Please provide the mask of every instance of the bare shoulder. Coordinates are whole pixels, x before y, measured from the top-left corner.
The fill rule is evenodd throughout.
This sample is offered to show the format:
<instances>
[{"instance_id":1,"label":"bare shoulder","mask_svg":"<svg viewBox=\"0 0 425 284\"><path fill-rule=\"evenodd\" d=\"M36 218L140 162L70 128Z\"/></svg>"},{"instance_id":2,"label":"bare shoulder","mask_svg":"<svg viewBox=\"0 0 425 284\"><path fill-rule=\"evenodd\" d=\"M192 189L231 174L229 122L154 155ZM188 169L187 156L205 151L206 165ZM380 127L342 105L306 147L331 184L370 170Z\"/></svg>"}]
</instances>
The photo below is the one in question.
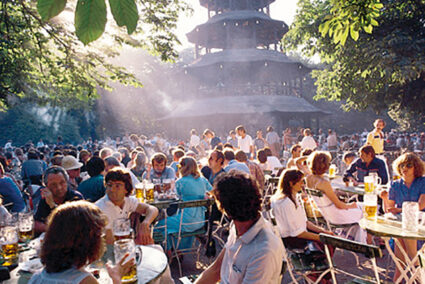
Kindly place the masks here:
<instances>
[{"instance_id":1,"label":"bare shoulder","mask_svg":"<svg viewBox=\"0 0 425 284\"><path fill-rule=\"evenodd\" d=\"M98 284L98 282L94 276L90 274L90 275L83 279L80 283L81 284Z\"/></svg>"}]
</instances>

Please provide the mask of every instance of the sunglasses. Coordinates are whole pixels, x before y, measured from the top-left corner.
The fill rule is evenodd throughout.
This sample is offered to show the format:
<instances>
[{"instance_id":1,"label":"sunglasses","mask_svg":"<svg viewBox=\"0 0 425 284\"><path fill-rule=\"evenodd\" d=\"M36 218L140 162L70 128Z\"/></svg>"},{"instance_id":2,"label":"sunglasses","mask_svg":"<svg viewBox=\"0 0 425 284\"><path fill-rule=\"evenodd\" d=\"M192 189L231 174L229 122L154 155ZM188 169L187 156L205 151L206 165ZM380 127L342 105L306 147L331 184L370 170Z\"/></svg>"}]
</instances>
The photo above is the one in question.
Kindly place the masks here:
<instances>
[{"instance_id":1,"label":"sunglasses","mask_svg":"<svg viewBox=\"0 0 425 284\"><path fill-rule=\"evenodd\" d=\"M405 167L409 169L414 167L413 163L403 163L405 164L401 164L400 167L400 168L404 168Z\"/></svg>"}]
</instances>

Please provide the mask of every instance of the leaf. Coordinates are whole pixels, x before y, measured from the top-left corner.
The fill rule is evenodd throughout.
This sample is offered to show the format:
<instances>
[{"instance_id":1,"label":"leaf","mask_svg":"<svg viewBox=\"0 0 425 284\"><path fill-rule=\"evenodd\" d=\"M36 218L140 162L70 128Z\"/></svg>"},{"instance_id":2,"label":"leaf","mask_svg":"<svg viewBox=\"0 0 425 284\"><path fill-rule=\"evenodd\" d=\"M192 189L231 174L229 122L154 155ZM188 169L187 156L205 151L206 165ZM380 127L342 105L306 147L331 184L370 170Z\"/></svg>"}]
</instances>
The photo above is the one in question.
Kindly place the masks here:
<instances>
[{"instance_id":1,"label":"leaf","mask_svg":"<svg viewBox=\"0 0 425 284\"><path fill-rule=\"evenodd\" d=\"M378 26L379 25L377 21L375 19L371 19L371 25L374 26Z\"/></svg>"},{"instance_id":2,"label":"leaf","mask_svg":"<svg viewBox=\"0 0 425 284\"><path fill-rule=\"evenodd\" d=\"M66 5L67 0L38 0L37 3L37 9L42 19L42 20L46 21L56 16L63 11Z\"/></svg>"},{"instance_id":3,"label":"leaf","mask_svg":"<svg viewBox=\"0 0 425 284\"><path fill-rule=\"evenodd\" d=\"M104 0L78 0L75 15L75 22L76 34L80 41L87 44L99 38L104 32L105 26L107 20L106 13L106 5Z\"/></svg>"},{"instance_id":4,"label":"leaf","mask_svg":"<svg viewBox=\"0 0 425 284\"><path fill-rule=\"evenodd\" d=\"M363 26L364 31L367 33L371 34L373 29L373 26L371 25L366 25L368 26Z\"/></svg>"},{"instance_id":5,"label":"leaf","mask_svg":"<svg viewBox=\"0 0 425 284\"><path fill-rule=\"evenodd\" d=\"M319 32L321 33L322 37L325 37L327 33L329 30L330 25L331 21L329 20L319 25Z\"/></svg>"},{"instance_id":6,"label":"leaf","mask_svg":"<svg viewBox=\"0 0 425 284\"><path fill-rule=\"evenodd\" d=\"M348 37L349 29L349 25L346 25L346 27L344 31L340 37L340 42L342 46L344 46L346 41Z\"/></svg>"},{"instance_id":7,"label":"leaf","mask_svg":"<svg viewBox=\"0 0 425 284\"><path fill-rule=\"evenodd\" d=\"M111 11L116 22L119 27L126 26L128 34L130 34L136 29L138 20L139 19L137 7L134 0L109 0Z\"/></svg>"},{"instance_id":8,"label":"leaf","mask_svg":"<svg viewBox=\"0 0 425 284\"><path fill-rule=\"evenodd\" d=\"M356 28L355 25L351 25L350 28L350 34L351 38L355 41L357 41L359 37L359 32Z\"/></svg>"}]
</instances>

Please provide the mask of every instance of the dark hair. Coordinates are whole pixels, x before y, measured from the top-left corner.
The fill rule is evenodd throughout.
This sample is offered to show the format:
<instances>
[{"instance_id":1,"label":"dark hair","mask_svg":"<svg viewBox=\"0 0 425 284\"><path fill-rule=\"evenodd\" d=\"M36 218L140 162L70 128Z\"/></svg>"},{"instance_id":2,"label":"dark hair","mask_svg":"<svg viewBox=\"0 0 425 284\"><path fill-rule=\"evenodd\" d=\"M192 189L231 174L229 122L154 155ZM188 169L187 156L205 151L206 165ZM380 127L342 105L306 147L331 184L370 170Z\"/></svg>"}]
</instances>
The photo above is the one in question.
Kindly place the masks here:
<instances>
[{"instance_id":1,"label":"dark hair","mask_svg":"<svg viewBox=\"0 0 425 284\"><path fill-rule=\"evenodd\" d=\"M63 204L56 208L50 215L47 223L48 225L41 251L41 261L45 266L47 272L52 273L64 271L72 267L80 268L100 258L103 254L102 235L102 231L106 224L106 217L96 205L86 201L75 201Z\"/></svg>"},{"instance_id":2,"label":"dark hair","mask_svg":"<svg viewBox=\"0 0 425 284\"><path fill-rule=\"evenodd\" d=\"M343 161L344 161L349 158L356 157L356 154L353 152L347 152L345 153L344 153L343 157Z\"/></svg>"},{"instance_id":3,"label":"dark hair","mask_svg":"<svg viewBox=\"0 0 425 284\"><path fill-rule=\"evenodd\" d=\"M245 127L242 125L240 125L236 127L236 131L244 131L242 132L246 133Z\"/></svg>"},{"instance_id":4,"label":"dark hair","mask_svg":"<svg viewBox=\"0 0 425 284\"><path fill-rule=\"evenodd\" d=\"M230 143L228 142L224 144L223 147L224 148L228 148L233 149L233 145Z\"/></svg>"},{"instance_id":5,"label":"dark hair","mask_svg":"<svg viewBox=\"0 0 425 284\"><path fill-rule=\"evenodd\" d=\"M217 150L215 150L210 153L210 157L213 153L216 153L216 160L219 161L217 160L221 159L221 165L223 165L225 157L224 159L224 155L222 151L215 149Z\"/></svg>"},{"instance_id":6,"label":"dark hair","mask_svg":"<svg viewBox=\"0 0 425 284\"><path fill-rule=\"evenodd\" d=\"M295 152L297 148L301 148L301 145L299 144L295 144L293 145L292 146L290 150L292 154L293 153Z\"/></svg>"},{"instance_id":7,"label":"dark hair","mask_svg":"<svg viewBox=\"0 0 425 284\"><path fill-rule=\"evenodd\" d=\"M231 172L221 174L215 179L212 193L218 202L218 207L226 213L231 219L242 222L244 221L255 220L260 217L261 205L261 195L256 181L249 175L236 171L229 171Z\"/></svg>"},{"instance_id":8,"label":"dark hair","mask_svg":"<svg viewBox=\"0 0 425 284\"><path fill-rule=\"evenodd\" d=\"M98 157L93 157L88 160L86 167L88 174L92 177L96 176L102 173L105 169L105 161Z\"/></svg>"},{"instance_id":9,"label":"dark hair","mask_svg":"<svg viewBox=\"0 0 425 284\"><path fill-rule=\"evenodd\" d=\"M302 149L301 156L309 156L313 151L313 150L308 148L303 150Z\"/></svg>"},{"instance_id":10,"label":"dark hair","mask_svg":"<svg viewBox=\"0 0 425 284\"><path fill-rule=\"evenodd\" d=\"M179 159L185 155L185 152L179 148L173 151L173 156L177 157Z\"/></svg>"},{"instance_id":11,"label":"dark hair","mask_svg":"<svg viewBox=\"0 0 425 284\"><path fill-rule=\"evenodd\" d=\"M133 187L131 178L130 174L128 170L117 167L115 167L107 172L104 182L106 188L106 184L110 181L120 181L124 182L126 190L127 191L126 196L128 196L132 193Z\"/></svg>"},{"instance_id":12,"label":"dark hair","mask_svg":"<svg viewBox=\"0 0 425 284\"><path fill-rule=\"evenodd\" d=\"M275 194L276 198L282 194L289 198L294 204L296 208L297 207L297 203L296 202L293 198L292 191L292 185L300 181L304 176L303 172L299 170L295 169L285 169L280 176L279 181L278 188L278 190Z\"/></svg>"},{"instance_id":13,"label":"dark hair","mask_svg":"<svg viewBox=\"0 0 425 284\"><path fill-rule=\"evenodd\" d=\"M241 150L237 150L239 151L236 151L235 156L236 160L240 162L245 162L247 161L247 157L246 153Z\"/></svg>"},{"instance_id":14,"label":"dark hair","mask_svg":"<svg viewBox=\"0 0 425 284\"><path fill-rule=\"evenodd\" d=\"M264 147L264 150L267 157L272 156L273 155L271 149L268 147Z\"/></svg>"},{"instance_id":15,"label":"dark hair","mask_svg":"<svg viewBox=\"0 0 425 284\"><path fill-rule=\"evenodd\" d=\"M257 154L257 158L260 163L264 163L267 162L267 157L266 153L264 149L262 149L258 151Z\"/></svg>"},{"instance_id":16,"label":"dark hair","mask_svg":"<svg viewBox=\"0 0 425 284\"><path fill-rule=\"evenodd\" d=\"M43 182L44 186L47 186L48 180L48 176L51 174L62 174L68 183L69 177L66 171L63 167L54 165L56 166L54 166L49 167L44 173L43 176Z\"/></svg>"},{"instance_id":17,"label":"dark hair","mask_svg":"<svg viewBox=\"0 0 425 284\"><path fill-rule=\"evenodd\" d=\"M38 159L39 157L39 155L36 150L32 149L30 149L27 154L27 156L28 160L33 159Z\"/></svg>"},{"instance_id":18,"label":"dark hair","mask_svg":"<svg viewBox=\"0 0 425 284\"><path fill-rule=\"evenodd\" d=\"M331 160L331 156L329 152L319 151L315 151L309 156L308 160L309 166L311 170L314 175L321 175L325 173L329 168Z\"/></svg>"},{"instance_id":19,"label":"dark hair","mask_svg":"<svg viewBox=\"0 0 425 284\"><path fill-rule=\"evenodd\" d=\"M234 150L227 149L223 152L225 160L229 160L227 161L233 160L235 159L235 155L233 151Z\"/></svg>"},{"instance_id":20,"label":"dark hair","mask_svg":"<svg viewBox=\"0 0 425 284\"><path fill-rule=\"evenodd\" d=\"M106 165L120 166L120 164L117 158L112 156L110 156L106 158L105 157L104 161Z\"/></svg>"},{"instance_id":21,"label":"dark hair","mask_svg":"<svg viewBox=\"0 0 425 284\"><path fill-rule=\"evenodd\" d=\"M155 153L151 158L151 164L153 165L154 160L156 163L160 163L164 162L167 163L167 158L165 154L161 153Z\"/></svg>"},{"instance_id":22,"label":"dark hair","mask_svg":"<svg viewBox=\"0 0 425 284\"><path fill-rule=\"evenodd\" d=\"M368 154L366 155L372 154L372 157L375 157L375 151L373 147L374 146L369 145L365 145L363 146L359 149L359 153L364 152L362 153Z\"/></svg>"}]
</instances>

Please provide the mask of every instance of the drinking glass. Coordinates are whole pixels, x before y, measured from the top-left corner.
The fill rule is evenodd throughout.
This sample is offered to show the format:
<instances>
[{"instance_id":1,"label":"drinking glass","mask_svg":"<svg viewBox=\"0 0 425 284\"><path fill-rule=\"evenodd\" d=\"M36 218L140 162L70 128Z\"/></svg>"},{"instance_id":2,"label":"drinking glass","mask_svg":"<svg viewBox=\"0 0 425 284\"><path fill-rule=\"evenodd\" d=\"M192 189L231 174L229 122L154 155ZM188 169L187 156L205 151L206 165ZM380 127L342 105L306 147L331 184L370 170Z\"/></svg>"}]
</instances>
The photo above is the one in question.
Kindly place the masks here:
<instances>
[{"instance_id":1,"label":"drinking glass","mask_svg":"<svg viewBox=\"0 0 425 284\"><path fill-rule=\"evenodd\" d=\"M145 198L146 202L154 202L154 184L152 183L147 183L145 189Z\"/></svg>"},{"instance_id":2,"label":"drinking glass","mask_svg":"<svg viewBox=\"0 0 425 284\"><path fill-rule=\"evenodd\" d=\"M135 187L136 197L140 202L144 202L145 198L144 189L144 184L142 183L138 183Z\"/></svg>"},{"instance_id":3,"label":"drinking glass","mask_svg":"<svg viewBox=\"0 0 425 284\"><path fill-rule=\"evenodd\" d=\"M134 283L137 279L137 267L140 263L142 258L142 252L140 247L136 247L134 241L129 239L122 239L114 242L114 254L115 264L119 263L121 259L125 256L128 252L129 254L124 262L125 263L132 259L136 260L134 264L126 274L122 276L121 283ZM137 253L140 255L136 258Z\"/></svg>"},{"instance_id":4,"label":"drinking glass","mask_svg":"<svg viewBox=\"0 0 425 284\"><path fill-rule=\"evenodd\" d=\"M332 164L331 164L329 168L329 178L335 178L336 173L336 169L337 169L336 165Z\"/></svg>"},{"instance_id":5,"label":"drinking glass","mask_svg":"<svg viewBox=\"0 0 425 284\"><path fill-rule=\"evenodd\" d=\"M365 193L373 193L374 191L374 178L371 176L365 176L364 179L364 185Z\"/></svg>"},{"instance_id":6,"label":"drinking glass","mask_svg":"<svg viewBox=\"0 0 425 284\"><path fill-rule=\"evenodd\" d=\"M18 239L19 241L18 232L18 226L15 224L7 224L0 228L0 237L1 251L1 255L4 260L3 266L8 266L13 264L18 261Z\"/></svg>"},{"instance_id":7,"label":"drinking glass","mask_svg":"<svg viewBox=\"0 0 425 284\"><path fill-rule=\"evenodd\" d=\"M419 206L417 202L412 202L408 201L410 202L403 202L402 207L402 229L406 231L418 232L419 220L418 221L419 214Z\"/></svg>"},{"instance_id":8,"label":"drinking glass","mask_svg":"<svg viewBox=\"0 0 425 284\"><path fill-rule=\"evenodd\" d=\"M364 215L366 218L376 220L377 214L377 195L373 194L365 194L364 197Z\"/></svg>"},{"instance_id":9,"label":"drinking glass","mask_svg":"<svg viewBox=\"0 0 425 284\"><path fill-rule=\"evenodd\" d=\"M113 232L115 240L126 239L131 239L131 229L130 220L127 218L119 218L113 221Z\"/></svg>"}]
</instances>

